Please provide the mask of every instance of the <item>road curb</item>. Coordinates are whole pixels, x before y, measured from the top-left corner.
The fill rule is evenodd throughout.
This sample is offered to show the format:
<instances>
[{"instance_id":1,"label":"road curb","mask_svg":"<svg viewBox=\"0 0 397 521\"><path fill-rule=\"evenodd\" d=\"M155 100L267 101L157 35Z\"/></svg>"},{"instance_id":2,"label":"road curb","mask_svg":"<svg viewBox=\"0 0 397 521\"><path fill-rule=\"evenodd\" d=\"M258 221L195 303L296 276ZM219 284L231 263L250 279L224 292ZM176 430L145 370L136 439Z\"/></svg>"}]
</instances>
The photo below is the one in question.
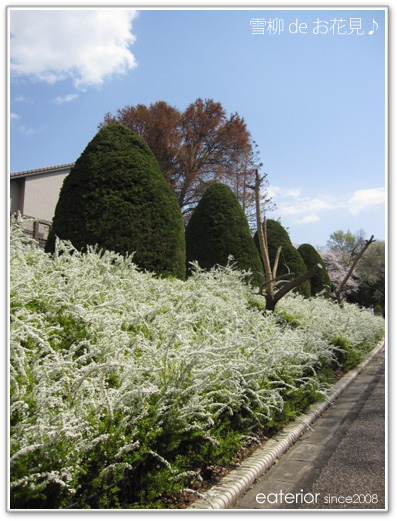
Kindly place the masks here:
<instances>
[{"instance_id":1,"label":"road curb","mask_svg":"<svg viewBox=\"0 0 397 521\"><path fill-rule=\"evenodd\" d=\"M189 509L201 510L216 509L228 509L232 506L245 494L255 481L269 470L273 465L307 430L340 395L345 391L364 369L385 347L385 342L383 339L364 361L338 381L331 389L330 395L327 400L313 404L306 413L283 428L277 435L266 442L262 448L257 450L238 467L229 473L215 486L205 493L191 505Z\"/></svg>"}]
</instances>

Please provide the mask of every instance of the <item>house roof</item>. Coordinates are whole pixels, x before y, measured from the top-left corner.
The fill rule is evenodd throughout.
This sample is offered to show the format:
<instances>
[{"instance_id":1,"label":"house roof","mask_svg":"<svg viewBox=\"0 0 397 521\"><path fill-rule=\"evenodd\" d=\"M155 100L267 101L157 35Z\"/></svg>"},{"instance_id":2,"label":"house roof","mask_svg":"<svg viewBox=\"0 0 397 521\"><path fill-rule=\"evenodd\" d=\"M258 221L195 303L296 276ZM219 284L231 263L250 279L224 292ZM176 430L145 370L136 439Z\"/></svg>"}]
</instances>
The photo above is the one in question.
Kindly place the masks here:
<instances>
[{"instance_id":1,"label":"house roof","mask_svg":"<svg viewBox=\"0 0 397 521\"><path fill-rule=\"evenodd\" d=\"M65 164L56 166L46 167L38 169L24 171L18 172L10 173L10 178L14 178L25 177L42 174L45 173L51 173L72 168L73 167L75 163L67 163L69 164Z\"/></svg>"}]
</instances>

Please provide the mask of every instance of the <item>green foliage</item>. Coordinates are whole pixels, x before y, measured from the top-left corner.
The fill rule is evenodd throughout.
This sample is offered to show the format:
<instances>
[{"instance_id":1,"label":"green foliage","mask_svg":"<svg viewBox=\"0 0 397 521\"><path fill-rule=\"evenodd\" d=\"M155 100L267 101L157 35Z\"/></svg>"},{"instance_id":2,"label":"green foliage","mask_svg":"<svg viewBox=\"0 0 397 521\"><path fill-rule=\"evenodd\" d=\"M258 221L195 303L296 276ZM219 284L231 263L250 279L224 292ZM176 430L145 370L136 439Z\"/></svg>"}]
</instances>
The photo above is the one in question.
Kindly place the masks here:
<instances>
[{"instance_id":1,"label":"green foliage","mask_svg":"<svg viewBox=\"0 0 397 521\"><path fill-rule=\"evenodd\" d=\"M258 285L263 282L263 270L259 255L250 232L248 222L235 194L228 186L219 183L211 185L206 191L192 215L186 229L186 250L187 262L197 261L202 269L209 269L216 265L226 266L229 256L232 255L239 270L252 270L252 283Z\"/></svg>"},{"instance_id":2,"label":"green foliage","mask_svg":"<svg viewBox=\"0 0 397 521\"><path fill-rule=\"evenodd\" d=\"M290 382L291 388L287 388L283 391L282 395L284 402L284 406L280 409L276 411L272 420L268 422L269 433L276 432L283 427L286 423L295 419L306 411L311 404L321 399L321 394L315 386L302 384L303 385L298 385L292 378Z\"/></svg>"},{"instance_id":3,"label":"green foliage","mask_svg":"<svg viewBox=\"0 0 397 521\"><path fill-rule=\"evenodd\" d=\"M54 217L52 229L47 242L46 251L54 251L55 237L70 240L76 249L80 250L89 245L99 245L99 247L125 255L134 253L134 261L140 268L165 276L185 277L185 252L183 218L176 198L160 171L157 161L146 143L131 130L121 125L110 125L101 129L88 145L63 183Z\"/></svg>"},{"instance_id":4,"label":"green foliage","mask_svg":"<svg viewBox=\"0 0 397 521\"><path fill-rule=\"evenodd\" d=\"M321 256L313 246L309 244L303 244L299 246L298 250L306 266L307 270L310 270L315 265L320 263L324 268L318 272L309 280L311 287L311 295L314 296L324 290L326 285L330 291L331 283L330 278L325 264Z\"/></svg>"},{"instance_id":5,"label":"green foliage","mask_svg":"<svg viewBox=\"0 0 397 521\"><path fill-rule=\"evenodd\" d=\"M385 241L376 241L369 246L358 263L356 269L359 285L357 291L348 299L366 307L371 307L380 314L385 315Z\"/></svg>"},{"instance_id":6,"label":"green foliage","mask_svg":"<svg viewBox=\"0 0 397 521\"><path fill-rule=\"evenodd\" d=\"M248 295L247 300L249 305L254 309L261 311L262 313L266 311L266 303L265 299L261 296L257 294L250 294L252 295Z\"/></svg>"},{"instance_id":7,"label":"green foliage","mask_svg":"<svg viewBox=\"0 0 397 521\"><path fill-rule=\"evenodd\" d=\"M357 366L361 362L366 351L364 345L359 349L355 349L346 338L342 337L337 337L332 340L332 343L335 347L335 359L334 366L342 367L346 371L351 369Z\"/></svg>"},{"instance_id":8,"label":"green foliage","mask_svg":"<svg viewBox=\"0 0 397 521\"><path fill-rule=\"evenodd\" d=\"M52 256L28 242L20 226L12 221L10 240L10 441L10 508L167 508L167 496L174 496L184 488L195 488L200 479L211 479L211 466L232 462L236 451L242 444L241 437L255 436L255 429L263 433L272 432L329 389L328 373L339 352L351 352L340 362L354 363L354 357L368 351L384 332L384 321L367 310L347 303L342 311L332 300L319 297L307 299L298 294L288 294L277 303L275 313L263 313L259 299L244 282L244 273L234 270L230 265L205 271L197 268L186 282L172 278L161 278L137 269L131 258L107 251L100 253L92 247L81 253L66 242L59 241Z\"/></svg>"},{"instance_id":9,"label":"green foliage","mask_svg":"<svg viewBox=\"0 0 397 521\"><path fill-rule=\"evenodd\" d=\"M301 325L299 321L294 316L290 315L287 311L283 310L279 311L278 310L277 316L280 324L285 325L283 324L287 324L292 328L297 328Z\"/></svg>"},{"instance_id":10,"label":"green foliage","mask_svg":"<svg viewBox=\"0 0 397 521\"><path fill-rule=\"evenodd\" d=\"M331 251L343 252L346 256L346 259L351 259L365 244L364 231L360 230L353 234L349 229L346 233L342 230L338 230L330 235L330 238L327 242L327 249Z\"/></svg>"},{"instance_id":11,"label":"green foliage","mask_svg":"<svg viewBox=\"0 0 397 521\"><path fill-rule=\"evenodd\" d=\"M269 258L272 268L279 246L283 247L282 248L278 265L277 276L292 272L296 278L304 274L307 270L304 262L299 252L293 245L287 232L280 222L271 219L267 219L267 238ZM306 297L310 297L311 291L310 282L307 281L297 287L297 291ZM255 243L259 252L258 234L256 231L254 238Z\"/></svg>"}]
</instances>

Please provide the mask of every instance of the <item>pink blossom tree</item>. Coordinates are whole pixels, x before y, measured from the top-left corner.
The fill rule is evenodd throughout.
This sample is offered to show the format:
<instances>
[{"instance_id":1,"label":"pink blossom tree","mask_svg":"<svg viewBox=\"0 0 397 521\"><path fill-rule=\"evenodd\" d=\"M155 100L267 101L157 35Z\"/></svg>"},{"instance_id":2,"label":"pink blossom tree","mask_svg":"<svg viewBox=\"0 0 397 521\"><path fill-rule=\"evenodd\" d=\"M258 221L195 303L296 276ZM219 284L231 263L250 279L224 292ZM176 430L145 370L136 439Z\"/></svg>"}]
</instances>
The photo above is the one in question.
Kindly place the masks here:
<instances>
[{"instance_id":1,"label":"pink blossom tree","mask_svg":"<svg viewBox=\"0 0 397 521\"><path fill-rule=\"evenodd\" d=\"M369 240L364 241L362 237L360 236L356 246L349 253L344 249L333 248L328 251L319 252L326 265L333 286L330 289L331 296L337 301L340 307L343 307L344 298L350 293L359 289L359 276L355 270L357 264L369 246L375 241L373 234Z\"/></svg>"},{"instance_id":2,"label":"pink blossom tree","mask_svg":"<svg viewBox=\"0 0 397 521\"><path fill-rule=\"evenodd\" d=\"M319 251L320 254L325 263L331 280L332 288L337 288L347 275L348 271L348 266L345 261L345 254L341 251ZM354 268L350 278L346 282L342 290L343 297L347 296L358 289L357 273Z\"/></svg>"}]
</instances>

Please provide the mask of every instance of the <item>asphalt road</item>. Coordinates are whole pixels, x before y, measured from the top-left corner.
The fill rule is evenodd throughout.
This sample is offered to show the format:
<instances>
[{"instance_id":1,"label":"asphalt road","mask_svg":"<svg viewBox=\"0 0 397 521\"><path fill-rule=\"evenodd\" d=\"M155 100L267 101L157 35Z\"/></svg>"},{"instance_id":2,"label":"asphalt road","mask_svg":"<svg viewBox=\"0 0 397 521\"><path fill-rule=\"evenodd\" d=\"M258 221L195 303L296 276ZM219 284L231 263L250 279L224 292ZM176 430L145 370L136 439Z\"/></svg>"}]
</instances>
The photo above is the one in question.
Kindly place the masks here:
<instances>
[{"instance_id":1,"label":"asphalt road","mask_svg":"<svg viewBox=\"0 0 397 521\"><path fill-rule=\"evenodd\" d=\"M340 510L370 509L387 510L385 439L385 355L383 350L362 372L343 394L283 456L273 466L232 508L237 509L291 509L300 510L305 509Z\"/></svg>"}]
</instances>

